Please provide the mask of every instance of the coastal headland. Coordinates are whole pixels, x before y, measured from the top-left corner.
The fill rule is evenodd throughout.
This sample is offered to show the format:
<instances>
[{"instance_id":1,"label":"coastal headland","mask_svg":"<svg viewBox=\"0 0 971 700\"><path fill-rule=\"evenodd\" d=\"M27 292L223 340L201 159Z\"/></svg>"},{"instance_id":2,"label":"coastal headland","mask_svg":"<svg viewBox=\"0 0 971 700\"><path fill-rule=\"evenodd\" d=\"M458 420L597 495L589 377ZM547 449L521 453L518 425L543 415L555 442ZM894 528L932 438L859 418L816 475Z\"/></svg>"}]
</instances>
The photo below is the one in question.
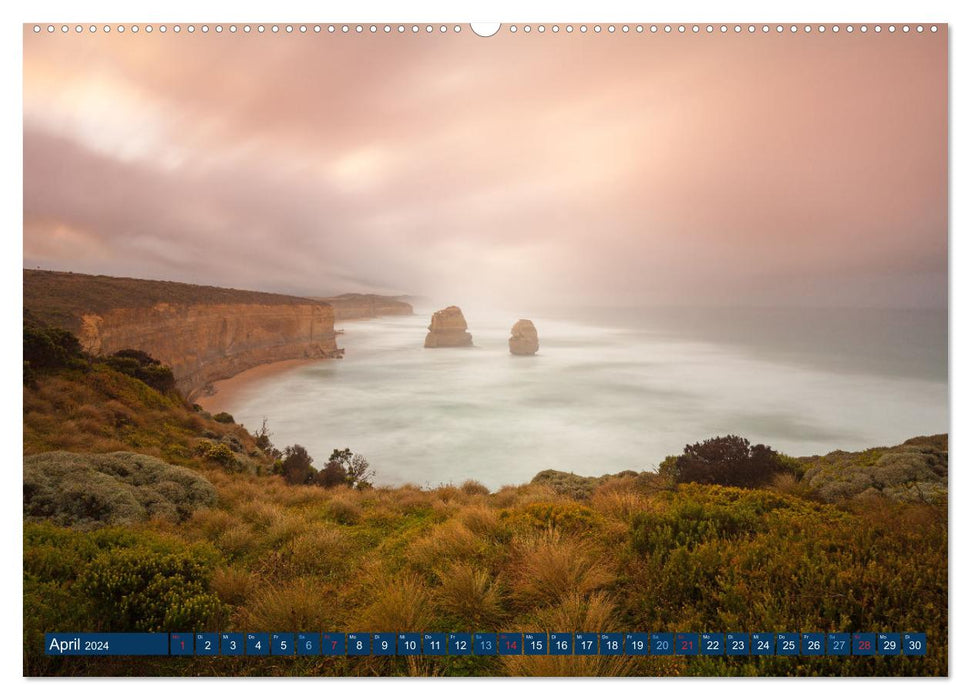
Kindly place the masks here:
<instances>
[{"instance_id":1,"label":"coastal headland","mask_svg":"<svg viewBox=\"0 0 971 700\"><path fill-rule=\"evenodd\" d=\"M339 358L343 352L336 343L335 319L363 318L375 315L412 313L409 303L376 295L344 295L326 300L181 283L24 269L24 308L41 322L75 332L84 350L94 355L108 355L126 349L142 350L172 369L178 389L190 400L199 396L212 382L229 378L252 368L283 361Z\"/></svg>"}]
</instances>

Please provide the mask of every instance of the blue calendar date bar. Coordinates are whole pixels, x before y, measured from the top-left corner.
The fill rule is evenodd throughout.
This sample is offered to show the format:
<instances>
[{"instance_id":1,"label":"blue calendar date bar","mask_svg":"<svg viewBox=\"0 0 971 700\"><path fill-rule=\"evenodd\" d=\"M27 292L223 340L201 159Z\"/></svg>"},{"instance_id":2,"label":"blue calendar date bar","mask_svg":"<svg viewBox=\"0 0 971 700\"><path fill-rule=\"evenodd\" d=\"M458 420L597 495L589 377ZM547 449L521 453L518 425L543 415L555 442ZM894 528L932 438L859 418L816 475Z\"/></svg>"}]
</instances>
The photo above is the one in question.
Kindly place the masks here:
<instances>
[{"instance_id":1,"label":"blue calendar date bar","mask_svg":"<svg viewBox=\"0 0 971 700\"><path fill-rule=\"evenodd\" d=\"M46 633L45 638L45 654L52 656L138 656L169 655L169 633Z\"/></svg>"},{"instance_id":2,"label":"blue calendar date bar","mask_svg":"<svg viewBox=\"0 0 971 700\"><path fill-rule=\"evenodd\" d=\"M45 634L45 654L49 656L278 656L454 656L537 655L736 656L832 656L855 657L878 655L924 656L927 652L926 633L820 633L816 632L790 633L680 633L662 632L594 633L586 632L570 633L522 632L482 633L306 632L246 633L182 632L160 633L58 633Z\"/></svg>"}]
</instances>

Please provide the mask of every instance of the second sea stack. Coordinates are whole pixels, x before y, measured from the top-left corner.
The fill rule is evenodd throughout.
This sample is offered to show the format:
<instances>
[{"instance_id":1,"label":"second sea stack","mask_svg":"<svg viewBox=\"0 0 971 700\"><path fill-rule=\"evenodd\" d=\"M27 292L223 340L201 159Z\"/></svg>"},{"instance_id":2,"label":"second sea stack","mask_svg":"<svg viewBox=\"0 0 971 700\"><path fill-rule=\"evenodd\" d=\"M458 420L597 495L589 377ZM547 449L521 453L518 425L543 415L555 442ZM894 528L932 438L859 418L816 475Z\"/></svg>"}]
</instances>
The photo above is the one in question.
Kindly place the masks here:
<instances>
[{"instance_id":1,"label":"second sea stack","mask_svg":"<svg viewBox=\"0 0 971 700\"><path fill-rule=\"evenodd\" d=\"M511 336L509 339L509 348L511 354L518 355L533 355L539 350L538 334L533 322L527 319L521 319L515 323L511 330Z\"/></svg>"},{"instance_id":2,"label":"second sea stack","mask_svg":"<svg viewBox=\"0 0 971 700\"><path fill-rule=\"evenodd\" d=\"M456 306L450 306L444 309L437 311L433 314L424 345L425 348L453 347L463 347L472 345L472 336L467 331L467 324L460 308Z\"/></svg>"}]
</instances>

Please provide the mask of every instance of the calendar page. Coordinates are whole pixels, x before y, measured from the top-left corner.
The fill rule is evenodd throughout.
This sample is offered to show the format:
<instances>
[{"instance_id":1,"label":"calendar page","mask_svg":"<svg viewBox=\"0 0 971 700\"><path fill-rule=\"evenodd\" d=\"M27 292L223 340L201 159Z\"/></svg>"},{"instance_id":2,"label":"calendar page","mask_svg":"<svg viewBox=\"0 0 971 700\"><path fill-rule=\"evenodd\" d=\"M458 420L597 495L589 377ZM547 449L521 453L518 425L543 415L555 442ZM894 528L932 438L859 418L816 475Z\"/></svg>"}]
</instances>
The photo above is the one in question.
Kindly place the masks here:
<instances>
[{"instance_id":1,"label":"calendar page","mask_svg":"<svg viewBox=\"0 0 971 700\"><path fill-rule=\"evenodd\" d=\"M27 22L23 30L23 666L24 676L830 676L948 676L948 25L944 23L611 22L447 23Z\"/></svg>"}]
</instances>

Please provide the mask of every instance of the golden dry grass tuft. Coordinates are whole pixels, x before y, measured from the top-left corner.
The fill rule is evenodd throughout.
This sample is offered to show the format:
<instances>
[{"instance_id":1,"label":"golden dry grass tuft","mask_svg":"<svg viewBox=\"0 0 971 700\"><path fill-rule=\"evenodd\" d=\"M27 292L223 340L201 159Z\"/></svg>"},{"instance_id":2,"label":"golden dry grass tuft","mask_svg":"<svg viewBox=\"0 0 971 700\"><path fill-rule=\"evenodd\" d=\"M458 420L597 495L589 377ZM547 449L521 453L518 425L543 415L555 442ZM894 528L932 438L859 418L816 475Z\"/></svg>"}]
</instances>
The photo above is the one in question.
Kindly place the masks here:
<instances>
[{"instance_id":1,"label":"golden dry grass tuft","mask_svg":"<svg viewBox=\"0 0 971 700\"><path fill-rule=\"evenodd\" d=\"M446 500L436 499L432 501L431 510L435 517L442 521L452 518L458 514L463 508L462 504L455 500Z\"/></svg>"},{"instance_id":2,"label":"golden dry grass tuft","mask_svg":"<svg viewBox=\"0 0 971 700\"><path fill-rule=\"evenodd\" d=\"M436 591L435 599L438 609L454 623L456 629L496 629L506 614L499 581L486 570L464 562L454 562L443 567L437 574L442 586Z\"/></svg>"},{"instance_id":3,"label":"golden dry grass tuft","mask_svg":"<svg viewBox=\"0 0 971 700\"><path fill-rule=\"evenodd\" d=\"M185 525L187 531L209 541L217 540L220 536L239 522L234 516L225 510L213 508L208 508L195 511Z\"/></svg>"},{"instance_id":4,"label":"golden dry grass tuft","mask_svg":"<svg viewBox=\"0 0 971 700\"><path fill-rule=\"evenodd\" d=\"M284 509L280 506L265 499L247 501L239 506L238 511L243 521L249 524L257 531L266 532L284 518Z\"/></svg>"},{"instance_id":5,"label":"golden dry grass tuft","mask_svg":"<svg viewBox=\"0 0 971 700\"><path fill-rule=\"evenodd\" d=\"M212 589L221 600L228 605L237 606L243 605L253 593L259 584L258 578L251 572L245 568L233 566L217 568L213 573L210 584Z\"/></svg>"},{"instance_id":6,"label":"golden dry grass tuft","mask_svg":"<svg viewBox=\"0 0 971 700\"><path fill-rule=\"evenodd\" d=\"M786 495L808 498L812 493L812 489L806 484L801 481L799 477L791 473L782 472L774 475L768 488L774 492Z\"/></svg>"},{"instance_id":7,"label":"golden dry grass tuft","mask_svg":"<svg viewBox=\"0 0 971 700\"><path fill-rule=\"evenodd\" d=\"M519 507L535 503L552 503L572 501L564 497L550 486L543 484L525 484L518 486L504 486L490 497L490 504L499 508L508 508Z\"/></svg>"},{"instance_id":8,"label":"golden dry grass tuft","mask_svg":"<svg viewBox=\"0 0 971 700\"><path fill-rule=\"evenodd\" d=\"M401 513L406 515L415 513L430 508L434 498L429 492L422 490L416 486L408 484L397 489L379 489L378 491L383 502L387 503Z\"/></svg>"},{"instance_id":9,"label":"golden dry grass tuft","mask_svg":"<svg viewBox=\"0 0 971 700\"><path fill-rule=\"evenodd\" d=\"M264 544L273 550L278 551L306 531L306 521L302 518L283 511L267 528L263 538Z\"/></svg>"},{"instance_id":10,"label":"golden dry grass tuft","mask_svg":"<svg viewBox=\"0 0 971 700\"><path fill-rule=\"evenodd\" d=\"M463 509L458 515L458 518L467 529L479 537L489 539L499 539L503 531L503 527L497 510L483 505L471 505Z\"/></svg>"},{"instance_id":11,"label":"golden dry grass tuft","mask_svg":"<svg viewBox=\"0 0 971 700\"><path fill-rule=\"evenodd\" d=\"M629 524L636 514L649 508L650 499L636 489L632 479L619 479L617 484L609 482L595 490L590 499L590 504L593 509L608 518Z\"/></svg>"},{"instance_id":12,"label":"golden dry grass tuft","mask_svg":"<svg viewBox=\"0 0 971 700\"><path fill-rule=\"evenodd\" d=\"M243 558L258 550L257 545L258 539L252 528L244 524L238 524L229 528L220 535L216 541L217 548L223 552L231 559Z\"/></svg>"},{"instance_id":13,"label":"golden dry grass tuft","mask_svg":"<svg viewBox=\"0 0 971 700\"><path fill-rule=\"evenodd\" d=\"M283 581L302 576L312 576L322 579L327 579L348 571L354 560L353 548L347 534L343 532L336 526L324 523L314 523L302 528L286 545L271 549L262 556L257 566L261 573L270 580Z\"/></svg>"},{"instance_id":14,"label":"golden dry grass tuft","mask_svg":"<svg viewBox=\"0 0 971 700\"><path fill-rule=\"evenodd\" d=\"M260 586L250 595L245 606L238 609L235 621L238 628L250 631L270 632L284 630L311 630L336 629L342 622L336 614L341 608L339 590L313 579L297 579L283 584Z\"/></svg>"},{"instance_id":15,"label":"golden dry grass tuft","mask_svg":"<svg viewBox=\"0 0 971 700\"><path fill-rule=\"evenodd\" d=\"M353 525L358 523L362 516L362 509L357 500L352 492L339 492L330 498L324 507L324 511L329 519L337 523L345 525Z\"/></svg>"},{"instance_id":16,"label":"golden dry grass tuft","mask_svg":"<svg viewBox=\"0 0 971 700\"><path fill-rule=\"evenodd\" d=\"M453 485L444 485L432 490L431 493L435 498L447 504L452 502L463 503L466 501L467 495L463 490Z\"/></svg>"},{"instance_id":17,"label":"golden dry grass tuft","mask_svg":"<svg viewBox=\"0 0 971 700\"><path fill-rule=\"evenodd\" d=\"M516 544L516 556L514 598L522 607L532 607L555 604L571 596L585 596L612 583L615 577L610 568L601 561L601 556L589 543L563 536L553 531L535 536L521 538Z\"/></svg>"},{"instance_id":18,"label":"golden dry grass tuft","mask_svg":"<svg viewBox=\"0 0 971 700\"><path fill-rule=\"evenodd\" d=\"M354 621L361 629L377 631L422 632L432 630L434 625L434 615L431 595L428 586L416 575L403 573L396 575L372 575L362 594L370 603L366 605Z\"/></svg>"},{"instance_id":19,"label":"golden dry grass tuft","mask_svg":"<svg viewBox=\"0 0 971 700\"><path fill-rule=\"evenodd\" d=\"M432 571L452 561L475 559L484 552L484 544L466 526L456 520L450 520L440 525L434 526L428 533L412 542L406 551L406 559L418 572Z\"/></svg>"},{"instance_id":20,"label":"golden dry grass tuft","mask_svg":"<svg viewBox=\"0 0 971 700\"><path fill-rule=\"evenodd\" d=\"M534 632L538 629L553 632L570 632L588 630L603 632L622 631L613 601L602 592L586 596L573 593L564 597L558 604L538 610L531 622L519 627L517 631ZM631 656L596 656L570 655L526 656L501 656L505 674L516 676L625 676L633 673L634 661Z\"/></svg>"}]
</instances>

